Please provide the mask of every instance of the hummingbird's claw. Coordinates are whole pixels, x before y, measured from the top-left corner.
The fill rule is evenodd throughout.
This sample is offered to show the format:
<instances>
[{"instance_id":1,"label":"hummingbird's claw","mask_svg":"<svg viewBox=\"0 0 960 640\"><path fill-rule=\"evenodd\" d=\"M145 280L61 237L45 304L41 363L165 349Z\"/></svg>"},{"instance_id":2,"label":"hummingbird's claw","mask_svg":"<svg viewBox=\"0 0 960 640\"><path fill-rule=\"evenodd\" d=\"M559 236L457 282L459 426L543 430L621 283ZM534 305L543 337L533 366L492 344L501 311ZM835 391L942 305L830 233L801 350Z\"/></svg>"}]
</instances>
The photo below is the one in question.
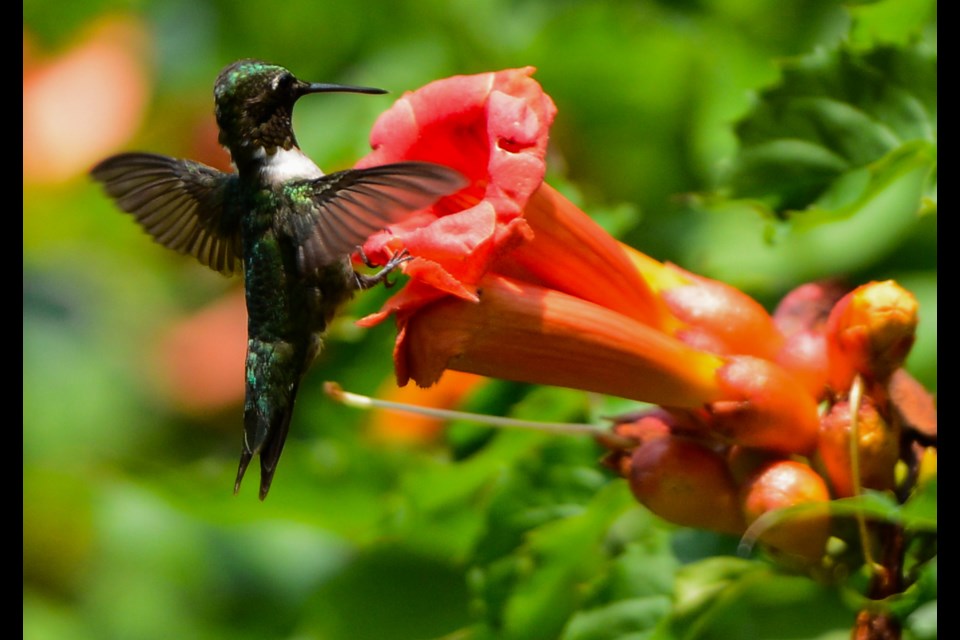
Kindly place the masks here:
<instances>
[{"instance_id":1,"label":"hummingbird's claw","mask_svg":"<svg viewBox=\"0 0 960 640\"><path fill-rule=\"evenodd\" d=\"M366 254L362 246L358 246L357 250L362 262L368 267L373 269L376 265L369 258Z\"/></svg>"},{"instance_id":2,"label":"hummingbird's claw","mask_svg":"<svg viewBox=\"0 0 960 640\"><path fill-rule=\"evenodd\" d=\"M358 273L355 273L357 285L359 289L368 289L382 283L386 288L390 288L395 285L395 281L390 281L388 277L391 273L401 265L406 262L413 259L408 250L404 248L393 256L377 273L370 276ZM367 257L361 248L359 251L362 260L369 266L374 266L369 263Z\"/></svg>"}]
</instances>

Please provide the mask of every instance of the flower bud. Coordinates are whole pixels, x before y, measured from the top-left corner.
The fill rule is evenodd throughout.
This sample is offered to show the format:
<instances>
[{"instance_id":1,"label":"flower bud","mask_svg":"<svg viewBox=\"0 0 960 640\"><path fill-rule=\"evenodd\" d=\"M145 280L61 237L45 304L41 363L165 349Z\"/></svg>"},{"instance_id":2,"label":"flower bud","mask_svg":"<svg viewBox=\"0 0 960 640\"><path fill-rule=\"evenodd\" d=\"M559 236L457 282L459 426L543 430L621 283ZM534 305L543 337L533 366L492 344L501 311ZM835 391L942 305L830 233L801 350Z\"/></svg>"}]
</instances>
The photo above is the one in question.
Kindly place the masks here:
<instances>
[{"instance_id":1,"label":"flower bud","mask_svg":"<svg viewBox=\"0 0 960 640\"><path fill-rule=\"evenodd\" d=\"M706 446L688 438L673 436L665 436L646 441L634 451L629 467L629 478L631 489L638 500L658 516L676 524L738 535L744 531L744 524L738 501L737 489L722 456Z\"/></svg>"},{"instance_id":2,"label":"flower bud","mask_svg":"<svg viewBox=\"0 0 960 640\"><path fill-rule=\"evenodd\" d=\"M826 337L822 330L809 330L803 329L790 334L786 339L783 346L776 356L776 363L795 377L813 398L819 399L826 393L829 376L829 361Z\"/></svg>"},{"instance_id":3,"label":"flower bud","mask_svg":"<svg viewBox=\"0 0 960 640\"><path fill-rule=\"evenodd\" d=\"M717 372L718 382L726 397L723 401L712 403L709 408L714 429L733 443L791 454L806 454L816 447L819 423L816 400L798 383L797 379L778 366L766 360L742 356L733 358Z\"/></svg>"},{"instance_id":4,"label":"flower bud","mask_svg":"<svg viewBox=\"0 0 960 640\"><path fill-rule=\"evenodd\" d=\"M760 533L759 540L773 550L816 562L822 557L830 531L830 521L825 506L829 499L829 493L823 480L814 470L805 464L790 460L780 460L764 466L741 487L741 495L744 517L749 525L761 516L773 510L805 504L823 504L825 508L819 508L784 516L783 520L774 524Z\"/></svg>"},{"instance_id":5,"label":"flower bud","mask_svg":"<svg viewBox=\"0 0 960 640\"><path fill-rule=\"evenodd\" d=\"M822 281L804 284L792 290L780 302L773 314L774 323L786 340L774 359L776 363L795 376L814 398L820 399L827 390L829 364L824 326L833 306L844 294L846 290L838 281Z\"/></svg>"},{"instance_id":6,"label":"flower bud","mask_svg":"<svg viewBox=\"0 0 960 640\"><path fill-rule=\"evenodd\" d=\"M773 314L774 323L783 335L789 336L802 331L815 331L822 328L835 304L847 292L847 288L836 281L829 280L803 284L790 291L779 303Z\"/></svg>"},{"instance_id":7,"label":"flower bud","mask_svg":"<svg viewBox=\"0 0 960 640\"><path fill-rule=\"evenodd\" d=\"M858 411L859 463L861 485L865 488L880 490L893 489L895 480L895 466L899 456L899 431L884 420L870 401L865 400ZM822 419L818 447L818 454L837 497L848 497L854 495L850 449L851 425L851 410L849 402L843 401L835 404Z\"/></svg>"},{"instance_id":8,"label":"flower bud","mask_svg":"<svg viewBox=\"0 0 960 640\"><path fill-rule=\"evenodd\" d=\"M859 287L842 298L832 309L826 328L830 361L830 382L836 392L843 392L850 388L854 375L859 374L873 380L886 381L895 370L901 367L913 344L917 323L918 303L914 296L891 280L881 282L873 282Z\"/></svg>"},{"instance_id":9,"label":"flower bud","mask_svg":"<svg viewBox=\"0 0 960 640\"><path fill-rule=\"evenodd\" d=\"M671 268L684 275L690 280L690 284L664 290L662 296L671 312L689 326L677 334L679 338L698 348L708 344L716 344L720 350L714 351L720 355L731 354L749 355L764 358L773 358L783 340L767 311L754 299L732 286L687 272L670 264Z\"/></svg>"}]
</instances>

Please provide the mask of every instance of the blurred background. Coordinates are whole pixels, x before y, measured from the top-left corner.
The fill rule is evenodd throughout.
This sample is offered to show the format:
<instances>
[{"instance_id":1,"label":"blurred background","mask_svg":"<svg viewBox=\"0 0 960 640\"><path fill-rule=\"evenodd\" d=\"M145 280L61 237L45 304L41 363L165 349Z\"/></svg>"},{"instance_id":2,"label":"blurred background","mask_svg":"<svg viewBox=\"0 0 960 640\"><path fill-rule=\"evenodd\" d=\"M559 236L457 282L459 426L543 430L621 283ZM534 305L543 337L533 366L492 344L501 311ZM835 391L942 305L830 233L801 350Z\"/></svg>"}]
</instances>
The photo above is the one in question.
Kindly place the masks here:
<instances>
[{"instance_id":1,"label":"blurred background","mask_svg":"<svg viewBox=\"0 0 960 640\"><path fill-rule=\"evenodd\" d=\"M332 328L323 354L302 385L289 439L268 501L256 499L256 471L236 498L231 493L241 441L244 322L241 286L155 244L86 177L90 166L113 152L136 149L192 158L226 170L228 158L217 144L211 87L219 69L237 58L257 57L286 66L304 80L382 86L390 95L310 97L298 103L293 122L301 147L326 171L348 167L367 152L369 127L399 95L441 77L529 65L558 106L547 176L613 232L651 256L735 284L770 306L792 287L813 278L896 279L919 296L922 321L910 371L936 391L936 2L914 0L871 2L712 0L589 2L545 0L370 0L366 3L193 0L24 1L23 31L23 586L24 638L373 638L508 637L635 638L700 609L675 595L700 585L738 584L737 597L712 600L713 612L691 637L848 637L851 614L834 590L735 555L736 540L670 527L636 506L624 484L597 465L601 451L591 442L524 434L495 434L467 425L438 426L335 406L322 392L323 380L336 380L350 391L542 420L594 421L634 406L577 392L455 377L429 394L392 386L392 325L361 331L351 321L378 308L387 292L375 290L358 298ZM926 128L865 129L877 147L844 154L842 169L811 159L799 178L757 150L770 111L791 104L782 80L841 69L823 91L872 85L844 64L868 59L903 81ZM788 212L813 204L832 224L790 228ZM936 637L935 585L931 605L910 630L917 637ZM882 104L884 97L866 90L844 96L853 105ZM850 58L817 60L815 55L847 45ZM813 177L811 192L785 189ZM748 587L731 577L750 573Z\"/></svg>"}]
</instances>

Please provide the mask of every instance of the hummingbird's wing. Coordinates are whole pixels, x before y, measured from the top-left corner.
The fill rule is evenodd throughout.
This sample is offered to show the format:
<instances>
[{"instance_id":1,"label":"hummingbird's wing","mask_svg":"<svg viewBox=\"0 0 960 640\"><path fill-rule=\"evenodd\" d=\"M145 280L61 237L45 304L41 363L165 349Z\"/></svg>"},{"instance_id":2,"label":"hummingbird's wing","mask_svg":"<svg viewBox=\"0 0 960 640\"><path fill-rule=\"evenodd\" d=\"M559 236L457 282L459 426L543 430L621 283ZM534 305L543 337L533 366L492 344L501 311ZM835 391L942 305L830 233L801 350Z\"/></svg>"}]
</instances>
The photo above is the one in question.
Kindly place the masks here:
<instances>
[{"instance_id":1,"label":"hummingbird's wing","mask_svg":"<svg viewBox=\"0 0 960 640\"><path fill-rule=\"evenodd\" d=\"M107 193L115 200L121 209L133 215L137 221L157 242L180 253L193 255L203 264L226 275L238 272L241 261L241 247L238 209L230 204L237 182L236 175L222 172L197 162L148 153L124 153L107 158L91 170L92 177L103 184Z\"/></svg>"},{"instance_id":2,"label":"hummingbird's wing","mask_svg":"<svg viewBox=\"0 0 960 640\"><path fill-rule=\"evenodd\" d=\"M299 267L302 273L308 273L352 253L372 234L466 186L467 181L460 173L447 167L427 162L403 162L361 169L346 170L290 186L298 193L297 200L304 198L302 188L307 185L306 206L291 207L292 214L281 222L287 234L297 242Z\"/></svg>"}]
</instances>

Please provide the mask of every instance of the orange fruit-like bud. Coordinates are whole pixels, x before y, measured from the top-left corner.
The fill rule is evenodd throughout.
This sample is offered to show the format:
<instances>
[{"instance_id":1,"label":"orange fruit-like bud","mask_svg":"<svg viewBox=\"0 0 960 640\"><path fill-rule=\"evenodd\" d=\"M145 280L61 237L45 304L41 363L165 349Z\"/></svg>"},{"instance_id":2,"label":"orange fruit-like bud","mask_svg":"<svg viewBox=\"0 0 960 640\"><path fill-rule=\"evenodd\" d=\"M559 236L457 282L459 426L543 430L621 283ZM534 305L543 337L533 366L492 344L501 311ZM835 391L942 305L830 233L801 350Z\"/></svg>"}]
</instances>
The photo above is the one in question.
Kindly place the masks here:
<instances>
[{"instance_id":1,"label":"orange fruit-like bud","mask_svg":"<svg viewBox=\"0 0 960 640\"><path fill-rule=\"evenodd\" d=\"M780 460L764 466L741 486L741 496L744 516L748 524L752 523L764 514L777 509L806 504L826 504L830 498L826 485L821 477L808 465L790 460ZM759 540L772 549L811 561L817 561L822 557L830 531L830 520L825 507L791 515L760 533Z\"/></svg>"},{"instance_id":2,"label":"orange fruit-like bud","mask_svg":"<svg viewBox=\"0 0 960 640\"><path fill-rule=\"evenodd\" d=\"M872 380L885 381L903 363L913 344L917 325L918 303L915 297L892 280L881 282L873 282L859 287L842 298L831 312L826 328L830 361L830 381L835 391L842 392L849 388L854 375L858 373Z\"/></svg>"},{"instance_id":3,"label":"orange fruit-like bud","mask_svg":"<svg viewBox=\"0 0 960 640\"><path fill-rule=\"evenodd\" d=\"M688 277L691 284L664 290L661 295L671 312L689 326L676 334L680 339L693 346L723 355L730 354L750 355L763 358L773 358L782 343L782 336L776 328L770 315L756 300L734 287L687 272L674 265L668 266Z\"/></svg>"},{"instance_id":4,"label":"orange fruit-like bud","mask_svg":"<svg viewBox=\"0 0 960 640\"><path fill-rule=\"evenodd\" d=\"M899 456L900 435L895 427L887 423L869 400L865 400L858 413L859 451L859 466L862 486L869 489L882 490L892 489L895 481L895 466ZM822 419L818 448L819 455L837 497L848 497L854 494L850 453L851 421L852 417L849 403L845 401L836 403Z\"/></svg>"},{"instance_id":5,"label":"orange fruit-like bud","mask_svg":"<svg viewBox=\"0 0 960 640\"><path fill-rule=\"evenodd\" d=\"M829 370L829 362L826 337L822 330L799 330L789 335L776 358L776 363L793 375L812 397L819 399L824 395L827 389Z\"/></svg>"},{"instance_id":6,"label":"orange fruit-like bud","mask_svg":"<svg viewBox=\"0 0 960 640\"><path fill-rule=\"evenodd\" d=\"M794 376L772 362L756 358L742 356L733 358L717 372L717 380L727 399L710 405L711 422L715 430L735 443L750 447L762 448L788 454L806 454L816 447L819 424L816 401Z\"/></svg>"},{"instance_id":7,"label":"orange fruit-like bud","mask_svg":"<svg viewBox=\"0 0 960 640\"><path fill-rule=\"evenodd\" d=\"M780 302L774 312L773 317L775 324L782 334L790 336L799 331L815 331L822 328L835 304L847 292L847 288L837 281L818 281L804 284L790 291Z\"/></svg>"},{"instance_id":8,"label":"orange fruit-like bud","mask_svg":"<svg viewBox=\"0 0 960 640\"><path fill-rule=\"evenodd\" d=\"M738 491L722 456L708 447L688 438L673 436L665 436L645 442L634 451L630 464L629 475L630 486L637 499L658 516L676 524L738 535L744 531L744 524L738 501Z\"/></svg>"}]
</instances>

